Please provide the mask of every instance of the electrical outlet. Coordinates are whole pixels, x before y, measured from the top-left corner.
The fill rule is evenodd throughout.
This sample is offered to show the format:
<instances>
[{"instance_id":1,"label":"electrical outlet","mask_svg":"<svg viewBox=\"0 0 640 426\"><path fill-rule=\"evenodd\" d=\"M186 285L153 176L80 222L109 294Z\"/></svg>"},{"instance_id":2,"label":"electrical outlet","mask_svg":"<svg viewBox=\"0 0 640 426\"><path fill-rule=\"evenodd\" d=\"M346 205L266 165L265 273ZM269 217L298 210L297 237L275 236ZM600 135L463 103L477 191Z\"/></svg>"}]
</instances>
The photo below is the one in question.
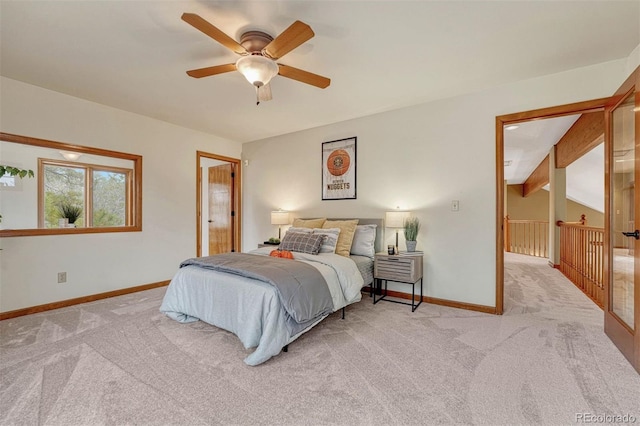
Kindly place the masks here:
<instances>
[{"instance_id":1,"label":"electrical outlet","mask_svg":"<svg viewBox=\"0 0 640 426\"><path fill-rule=\"evenodd\" d=\"M67 280L67 273L65 272L59 272L58 275L58 283L65 283Z\"/></svg>"},{"instance_id":2,"label":"electrical outlet","mask_svg":"<svg viewBox=\"0 0 640 426\"><path fill-rule=\"evenodd\" d=\"M457 212L458 210L459 212L459 200L453 200L451 203L451 211Z\"/></svg>"}]
</instances>

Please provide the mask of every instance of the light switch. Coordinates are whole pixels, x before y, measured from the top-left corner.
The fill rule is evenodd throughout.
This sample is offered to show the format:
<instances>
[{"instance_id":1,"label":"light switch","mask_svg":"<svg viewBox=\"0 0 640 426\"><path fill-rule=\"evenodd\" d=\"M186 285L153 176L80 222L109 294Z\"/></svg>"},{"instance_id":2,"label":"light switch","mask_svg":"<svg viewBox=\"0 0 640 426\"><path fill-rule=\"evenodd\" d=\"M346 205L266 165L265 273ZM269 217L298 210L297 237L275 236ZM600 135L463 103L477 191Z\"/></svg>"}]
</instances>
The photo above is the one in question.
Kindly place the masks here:
<instances>
[{"instance_id":1,"label":"light switch","mask_svg":"<svg viewBox=\"0 0 640 426\"><path fill-rule=\"evenodd\" d=\"M459 212L459 200L453 200L451 203L451 211L457 212L458 210Z\"/></svg>"}]
</instances>

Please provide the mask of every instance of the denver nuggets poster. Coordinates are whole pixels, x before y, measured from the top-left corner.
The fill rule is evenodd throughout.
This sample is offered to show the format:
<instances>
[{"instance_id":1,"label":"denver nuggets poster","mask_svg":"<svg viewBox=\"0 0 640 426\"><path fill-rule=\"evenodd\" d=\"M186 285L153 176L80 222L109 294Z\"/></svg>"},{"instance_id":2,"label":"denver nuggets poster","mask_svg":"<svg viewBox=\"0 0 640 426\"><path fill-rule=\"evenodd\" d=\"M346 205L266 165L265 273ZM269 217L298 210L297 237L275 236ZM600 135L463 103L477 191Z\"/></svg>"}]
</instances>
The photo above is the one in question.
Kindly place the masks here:
<instances>
[{"instance_id":1,"label":"denver nuggets poster","mask_svg":"<svg viewBox=\"0 0 640 426\"><path fill-rule=\"evenodd\" d=\"M356 137L322 143L322 200L356 199Z\"/></svg>"}]
</instances>

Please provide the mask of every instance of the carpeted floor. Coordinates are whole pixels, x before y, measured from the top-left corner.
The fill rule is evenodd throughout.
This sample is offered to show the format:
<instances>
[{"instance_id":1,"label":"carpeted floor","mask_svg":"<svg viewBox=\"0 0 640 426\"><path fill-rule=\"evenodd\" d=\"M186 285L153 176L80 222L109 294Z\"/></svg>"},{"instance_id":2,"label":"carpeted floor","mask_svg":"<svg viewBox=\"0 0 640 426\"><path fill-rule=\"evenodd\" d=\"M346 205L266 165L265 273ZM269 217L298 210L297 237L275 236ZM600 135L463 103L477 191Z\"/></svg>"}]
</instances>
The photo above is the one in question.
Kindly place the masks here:
<instances>
[{"instance_id":1,"label":"carpeted floor","mask_svg":"<svg viewBox=\"0 0 640 426\"><path fill-rule=\"evenodd\" d=\"M374 306L368 297L348 308L345 320L334 314L290 346L290 350L255 368L241 362L248 353L234 335L203 323L179 324L158 312L163 288L0 322L0 425L55 425L134 424L142 425L259 424L317 425L322 424L505 424L574 424L587 415L632 416L640 423L640 377L603 333L603 313L557 271L546 266L546 260L506 254L506 312L503 317L423 304L413 314L407 306L382 302Z\"/></svg>"}]
</instances>

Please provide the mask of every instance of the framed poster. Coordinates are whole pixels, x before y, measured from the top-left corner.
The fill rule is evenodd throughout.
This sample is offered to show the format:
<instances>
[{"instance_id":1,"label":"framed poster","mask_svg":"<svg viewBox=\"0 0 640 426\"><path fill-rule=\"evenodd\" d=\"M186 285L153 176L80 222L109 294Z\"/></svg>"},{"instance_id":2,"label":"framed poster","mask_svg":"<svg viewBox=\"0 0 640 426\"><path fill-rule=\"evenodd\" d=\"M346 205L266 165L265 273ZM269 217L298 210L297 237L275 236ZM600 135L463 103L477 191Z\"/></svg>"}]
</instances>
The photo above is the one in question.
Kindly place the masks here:
<instances>
[{"instance_id":1,"label":"framed poster","mask_svg":"<svg viewBox=\"0 0 640 426\"><path fill-rule=\"evenodd\" d=\"M322 200L356 199L356 137L352 137L344 139L322 143Z\"/></svg>"}]
</instances>

